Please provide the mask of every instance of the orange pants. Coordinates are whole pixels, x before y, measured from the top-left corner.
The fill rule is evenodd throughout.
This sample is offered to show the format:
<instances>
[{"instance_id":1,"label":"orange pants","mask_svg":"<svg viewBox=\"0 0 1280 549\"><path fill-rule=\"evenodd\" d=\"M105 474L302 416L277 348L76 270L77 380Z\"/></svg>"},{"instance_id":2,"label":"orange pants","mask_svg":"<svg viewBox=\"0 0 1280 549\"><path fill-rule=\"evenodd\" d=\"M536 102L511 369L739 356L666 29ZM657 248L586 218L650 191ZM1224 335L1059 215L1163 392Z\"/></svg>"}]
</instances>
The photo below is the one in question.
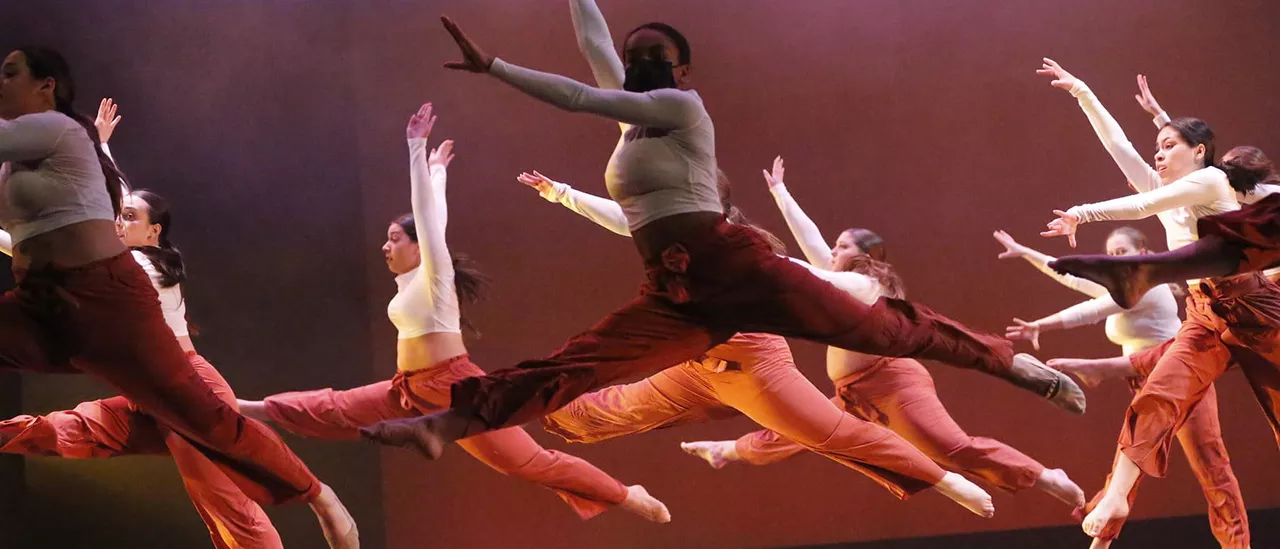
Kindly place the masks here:
<instances>
[{"instance_id":1,"label":"orange pants","mask_svg":"<svg viewBox=\"0 0 1280 549\"><path fill-rule=\"evenodd\" d=\"M635 383L611 387L582 396L542 419L544 427L572 442L591 442L737 414L728 408L736 409L756 422L796 441L799 445L870 476L900 498L930 487L941 481L946 472L899 436L880 426L857 419L836 407L797 370L784 337L764 334L738 334L727 343L709 350L707 356L725 361L725 371L714 371L702 362L689 361Z\"/></svg>"},{"instance_id":2,"label":"orange pants","mask_svg":"<svg viewBox=\"0 0 1280 549\"><path fill-rule=\"evenodd\" d=\"M187 440L156 421L123 396L78 404L73 410L53 412L42 416L19 416L0 423L0 453L71 458L106 458L127 455L171 455L180 473L191 500L208 528L215 547L219 549L275 549L283 547L280 537L261 507L249 498L216 466ZM222 376L201 356L190 352L187 357L195 371L222 401L236 408L236 397Z\"/></svg>"},{"instance_id":3,"label":"orange pants","mask_svg":"<svg viewBox=\"0 0 1280 549\"><path fill-rule=\"evenodd\" d=\"M421 370L397 373L393 379L342 391L327 389L279 394L264 398L266 412L279 427L306 437L334 440L359 440L359 428L387 420L416 417L449 407L449 389L451 384L466 377L485 375L465 354ZM462 440L457 443L471 455L495 470L518 479L544 486L556 492L582 519L588 519L625 500L628 490L622 483L580 458L540 447L523 428L515 427L489 432Z\"/></svg>"},{"instance_id":4,"label":"orange pants","mask_svg":"<svg viewBox=\"0 0 1280 549\"><path fill-rule=\"evenodd\" d=\"M885 426L908 441L945 469L966 473L1008 491L1016 491L1034 486L1046 467L1013 448L993 439L969 436L951 417L938 398L932 378L924 366L914 359L882 358L863 369L836 381L836 396L831 399L836 405L855 417ZM763 465L781 461L807 448L774 431L764 430L746 434L736 441L736 451L748 463Z\"/></svg>"},{"instance_id":5,"label":"orange pants","mask_svg":"<svg viewBox=\"0 0 1280 549\"><path fill-rule=\"evenodd\" d=\"M1163 476L1168 466L1168 455L1173 438L1188 424L1202 436L1182 442L1193 467L1202 467L1214 489L1212 494L1206 486L1215 534L1224 547L1245 547L1250 542L1243 503L1239 499L1237 483L1227 464L1229 459L1222 443L1212 383L1233 363L1240 365L1280 441L1280 306L1280 288L1258 272L1221 279L1213 279L1191 286L1187 302L1187 318L1173 342L1134 355L1131 360L1137 368L1154 359L1154 367L1126 412L1118 448L1147 475ZM1207 408L1201 417L1192 417L1199 407ZM1196 464L1194 454L1203 455L1203 463ZM1217 506L1223 498L1234 499Z\"/></svg>"}]
</instances>

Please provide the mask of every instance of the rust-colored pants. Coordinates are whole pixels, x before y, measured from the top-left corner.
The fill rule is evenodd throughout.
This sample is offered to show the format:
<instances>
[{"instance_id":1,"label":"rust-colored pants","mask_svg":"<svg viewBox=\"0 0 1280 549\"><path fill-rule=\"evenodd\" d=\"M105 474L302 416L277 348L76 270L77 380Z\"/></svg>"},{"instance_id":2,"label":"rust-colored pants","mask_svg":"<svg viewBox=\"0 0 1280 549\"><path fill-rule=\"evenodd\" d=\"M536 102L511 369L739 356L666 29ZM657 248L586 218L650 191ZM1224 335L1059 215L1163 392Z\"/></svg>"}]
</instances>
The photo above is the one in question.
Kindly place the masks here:
<instances>
[{"instance_id":1,"label":"rust-colored pants","mask_svg":"<svg viewBox=\"0 0 1280 549\"><path fill-rule=\"evenodd\" d=\"M215 549L277 549L283 547L280 537L262 508L250 499L213 463L187 440L163 426L122 396L78 404L73 410L52 412L41 416L19 416L0 423L0 452L33 456L52 456L77 459L114 457L128 455L170 455L177 466L191 500L208 528ZM200 355L188 353L190 364L221 400L234 408L237 399L223 377Z\"/></svg>"},{"instance_id":2,"label":"rust-colored pants","mask_svg":"<svg viewBox=\"0 0 1280 549\"><path fill-rule=\"evenodd\" d=\"M934 486L946 473L912 445L885 428L858 419L838 409L798 371L784 338L765 334L742 334L707 352L708 356L722 360L727 368L716 372L700 361L689 361L632 384L610 387L582 396L542 419L544 428L572 442L591 442L735 414L725 408L737 409L757 423L781 433L808 449L868 475L899 497Z\"/></svg>"},{"instance_id":3,"label":"rust-colored pants","mask_svg":"<svg viewBox=\"0 0 1280 549\"><path fill-rule=\"evenodd\" d=\"M859 371L836 381L836 396L831 399L835 405L858 418L885 426L905 439L945 469L966 473L1007 491L1015 491L1033 487L1045 469L1042 464L1013 448L993 439L968 435L951 417L938 398L933 380L924 366L914 359L882 358ZM761 430L740 437L736 442L737 453L746 462L758 465L775 463L803 451L805 447L772 430Z\"/></svg>"},{"instance_id":4,"label":"rust-colored pants","mask_svg":"<svg viewBox=\"0 0 1280 549\"><path fill-rule=\"evenodd\" d=\"M655 220L634 232L634 240L644 258L649 281L637 298L568 342L547 359L529 361L480 377L461 380L452 389L453 409L483 421L490 429L518 425L557 410L584 393L631 378L649 375L699 356L736 333L762 332L801 338L856 351L885 356L917 356L989 373L1044 395L1052 385L1012 376L1012 343L995 335L975 332L954 321L908 301L883 298L870 307L789 260L777 256L754 230L725 222L723 216L684 214Z\"/></svg>"},{"instance_id":5,"label":"rust-colored pants","mask_svg":"<svg viewBox=\"0 0 1280 549\"><path fill-rule=\"evenodd\" d=\"M1203 468L1206 480L1215 486L1212 495L1205 485L1214 532L1223 547L1246 547L1249 541L1244 505L1239 497L1233 473L1222 465L1230 462L1221 440L1212 383L1233 363L1240 365L1274 430L1280 438L1280 347L1280 288L1261 274L1257 272L1227 278L1207 280L1191 287L1187 302L1187 319L1172 342L1131 356L1131 362L1139 369L1154 358L1157 362L1126 412L1118 448L1146 474L1161 477L1166 473L1172 440L1190 422L1199 439L1182 442L1193 468ZM1197 464L1195 455L1204 456L1204 462ZM1212 410L1193 416L1202 407Z\"/></svg>"},{"instance_id":6,"label":"rust-colored pants","mask_svg":"<svg viewBox=\"0 0 1280 549\"><path fill-rule=\"evenodd\" d=\"M1209 509L1208 513L1211 530L1223 549L1244 549L1250 547L1250 536L1247 513L1238 481L1234 474L1221 432L1216 393L1216 389L1210 385L1199 403L1192 407L1185 422L1176 435L1193 473L1201 487ZM1175 340L1171 339L1163 344L1129 355L1130 362L1144 382ZM1076 515L1081 520L1104 498L1112 477L1109 473L1103 487ZM1102 539L1116 539L1126 521L1119 520L1110 522L1098 537ZM1131 509L1136 500L1138 483L1127 495ZM1135 385L1135 391L1140 390L1142 384Z\"/></svg>"},{"instance_id":7,"label":"rust-colored pants","mask_svg":"<svg viewBox=\"0 0 1280 549\"><path fill-rule=\"evenodd\" d=\"M415 417L449 407L449 386L461 378L485 374L465 354L424 369L397 373L394 379L342 391L327 389L279 394L264 398L266 412L279 427L306 437L333 440L359 440L358 428L387 420ZM521 480L541 485L555 491L582 519L588 519L625 500L628 491L625 485L582 459L553 450L544 449L522 428L512 427L460 440L459 445L472 456L499 472Z\"/></svg>"},{"instance_id":8,"label":"rust-colored pants","mask_svg":"<svg viewBox=\"0 0 1280 549\"><path fill-rule=\"evenodd\" d=\"M50 268L30 272L14 270L18 286L0 297L0 368L52 372L84 371L101 379L163 427L187 439L249 497L258 504L277 504L310 501L318 495L322 485L269 427L240 415L235 408L222 400L192 366L163 317L158 296L150 280L128 251L120 255L74 268Z\"/></svg>"}]
</instances>

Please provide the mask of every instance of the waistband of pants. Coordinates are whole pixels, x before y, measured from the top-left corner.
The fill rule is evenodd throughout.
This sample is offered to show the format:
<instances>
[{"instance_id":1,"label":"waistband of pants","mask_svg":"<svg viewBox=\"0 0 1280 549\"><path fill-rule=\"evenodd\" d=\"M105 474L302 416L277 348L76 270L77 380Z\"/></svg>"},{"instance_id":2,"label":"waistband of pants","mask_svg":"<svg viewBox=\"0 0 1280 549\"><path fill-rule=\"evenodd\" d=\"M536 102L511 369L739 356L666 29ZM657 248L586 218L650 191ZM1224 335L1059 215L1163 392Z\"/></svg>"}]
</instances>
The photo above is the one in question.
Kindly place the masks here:
<instances>
[{"instance_id":1,"label":"waistband of pants","mask_svg":"<svg viewBox=\"0 0 1280 549\"><path fill-rule=\"evenodd\" d=\"M123 261L135 263L130 250L126 250L122 253L93 261L82 265L71 267L65 267L49 264L32 269L15 267L11 270L16 283L20 284L29 279L59 279L64 280L83 275L94 275L98 271L106 270Z\"/></svg>"},{"instance_id":2,"label":"waistband of pants","mask_svg":"<svg viewBox=\"0 0 1280 549\"><path fill-rule=\"evenodd\" d=\"M843 388L858 382L870 376L893 361L898 359L892 357L878 357L868 365L854 372L832 381L838 394Z\"/></svg>"},{"instance_id":3,"label":"waistband of pants","mask_svg":"<svg viewBox=\"0 0 1280 549\"><path fill-rule=\"evenodd\" d=\"M469 354L466 353L436 362L429 367L411 370L398 369L391 381L392 388L397 391L400 396L400 403L404 409L412 409L414 405L409 385L411 379L417 377L427 377L438 374L456 364L463 363L470 363Z\"/></svg>"},{"instance_id":4,"label":"waistband of pants","mask_svg":"<svg viewBox=\"0 0 1280 549\"><path fill-rule=\"evenodd\" d=\"M1189 291L1193 296L1205 299L1219 299L1236 297L1257 291L1269 284L1269 280L1260 272L1253 272L1229 277L1204 279L1198 283L1190 286Z\"/></svg>"}]
</instances>

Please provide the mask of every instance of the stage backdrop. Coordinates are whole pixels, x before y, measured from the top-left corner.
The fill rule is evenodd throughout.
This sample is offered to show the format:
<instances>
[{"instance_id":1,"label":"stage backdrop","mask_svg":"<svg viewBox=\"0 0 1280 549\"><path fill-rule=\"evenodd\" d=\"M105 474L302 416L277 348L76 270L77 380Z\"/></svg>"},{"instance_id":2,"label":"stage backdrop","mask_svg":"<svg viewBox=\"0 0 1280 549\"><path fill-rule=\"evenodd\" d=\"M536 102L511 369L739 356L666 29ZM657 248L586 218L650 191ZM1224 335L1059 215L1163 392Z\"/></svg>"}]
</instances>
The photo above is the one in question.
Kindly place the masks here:
<instances>
[{"instance_id":1,"label":"stage backdrop","mask_svg":"<svg viewBox=\"0 0 1280 549\"><path fill-rule=\"evenodd\" d=\"M582 79L591 77L575 46L566 2L491 0L335 2L95 2L50 0L9 4L0 15L0 36L6 44L44 43L64 50L79 76L81 111L92 112L101 96L115 97L125 117L111 146L134 183L169 196L177 218L174 237L190 262L189 309L202 334L196 343L243 396L373 382L393 374L395 333L383 310L395 287L379 252L388 220L409 209L404 122L422 101L433 101L440 118L432 139L455 138L457 158L449 170L450 248L471 255L495 279L489 299L471 312L483 336L469 344L474 360L490 371L549 351L635 294L642 272L631 243L539 198L513 178L532 168L589 192L604 193L601 174L618 134L615 124L586 115L567 114L522 96L490 77L442 70L457 52L436 18L449 13L485 50L513 62ZM1264 2L1149 1L1048 3L806 0L601 2L616 38L640 23L659 19L684 31L693 45L693 79L717 125L719 163L734 181L736 202L758 221L791 241L759 174L779 153L788 160L787 186L829 239L855 225L883 234L911 297L975 326L998 332L1014 318L1035 319L1083 299L1019 261L997 261L996 228L1050 254L1068 253L1065 241L1037 237L1052 209L1128 194L1124 178L1101 147L1074 99L1033 72L1048 55L1090 84L1143 154L1153 154L1155 129L1133 99L1135 73L1145 73L1170 114L1201 116L1215 125L1221 150L1248 143L1280 155L1276 24L1280 8ZM754 427L742 419L633 437L593 447L569 446L533 427L535 439L588 459L628 484L641 483L670 506L674 521L658 527L618 511L581 523L551 492L497 475L454 447L432 464L404 451L285 438L343 498L361 525L366 547L763 548L1068 524L1068 508L1040 493L996 494L997 518L981 521L934 493L899 502L861 475L808 454L771 467L732 466L718 472L679 451L679 441L734 437ZM28 459L23 524L30 547L198 547L208 543L169 461L148 457L98 462ZM971 434L996 437L1073 476L1089 494L1103 483L1129 392L1121 382L1090 392L1089 415L1075 418L990 377L930 363L942 401ZM1274 438L1238 371L1218 383L1223 427L1247 503L1256 508L1280 505ZM1145 483L1137 517L1202 514L1206 505L1179 452L1166 480ZM86 377L23 377L23 411L39 414L111 393ZM1044 335L1040 357L1117 355L1098 327ZM288 546L310 547L322 542L305 506L270 510ZM822 348L797 341L793 349L803 371L826 391ZM1100 251L1110 224L1082 228L1081 251ZM1137 224L1163 250L1161 227L1150 219Z\"/></svg>"}]
</instances>

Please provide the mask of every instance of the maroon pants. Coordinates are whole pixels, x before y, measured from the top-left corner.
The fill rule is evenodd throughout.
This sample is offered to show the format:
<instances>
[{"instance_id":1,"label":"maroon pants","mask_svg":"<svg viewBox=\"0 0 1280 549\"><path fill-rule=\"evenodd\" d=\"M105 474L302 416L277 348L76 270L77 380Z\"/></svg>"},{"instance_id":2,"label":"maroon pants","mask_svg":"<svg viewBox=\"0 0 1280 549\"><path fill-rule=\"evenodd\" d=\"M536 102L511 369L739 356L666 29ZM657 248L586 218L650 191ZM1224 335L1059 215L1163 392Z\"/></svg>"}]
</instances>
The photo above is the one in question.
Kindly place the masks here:
<instances>
[{"instance_id":1,"label":"maroon pants","mask_svg":"<svg viewBox=\"0 0 1280 549\"><path fill-rule=\"evenodd\" d=\"M261 504L278 504L312 500L322 485L269 427L240 415L232 406L221 400L195 370L162 317L158 295L144 271L128 252L72 269L46 269L36 272L14 271L19 286L0 297L0 368L65 372L77 370L95 375L169 430L186 438L251 499Z\"/></svg>"},{"instance_id":2,"label":"maroon pants","mask_svg":"<svg viewBox=\"0 0 1280 549\"><path fill-rule=\"evenodd\" d=\"M1211 235L1216 236L1232 246L1242 248L1244 256L1236 272L1260 271L1280 266L1280 194L1272 194L1253 204L1243 206L1241 209L1217 215L1201 218L1197 224L1198 232L1201 238Z\"/></svg>"},{"instance_id":3,"label":"maroon pants","mask_svg":"<svg viewBox=\"0 0 1280 549\"><path fill-rule=\"evenodd\" d=\"M977 332L909 301L883 298L870 307L810 273L807 269L773 253L760 236L752 230L726 222L723 217L687 214L660 219L633 233L645 261L648 280L639 297L575 337L546 359L523 362L514 367L453 384L452 402L455 409L484 421L491 430L517 424L551 413L586 392L630 378L649 375L696 357L738 332L760 332L800 338L855 351L886 356L916 356L992 373L1039 393L1050 388L1029 386L1011 376L1012 346L1004 338Z\"/></svg>"}]
</instances>

